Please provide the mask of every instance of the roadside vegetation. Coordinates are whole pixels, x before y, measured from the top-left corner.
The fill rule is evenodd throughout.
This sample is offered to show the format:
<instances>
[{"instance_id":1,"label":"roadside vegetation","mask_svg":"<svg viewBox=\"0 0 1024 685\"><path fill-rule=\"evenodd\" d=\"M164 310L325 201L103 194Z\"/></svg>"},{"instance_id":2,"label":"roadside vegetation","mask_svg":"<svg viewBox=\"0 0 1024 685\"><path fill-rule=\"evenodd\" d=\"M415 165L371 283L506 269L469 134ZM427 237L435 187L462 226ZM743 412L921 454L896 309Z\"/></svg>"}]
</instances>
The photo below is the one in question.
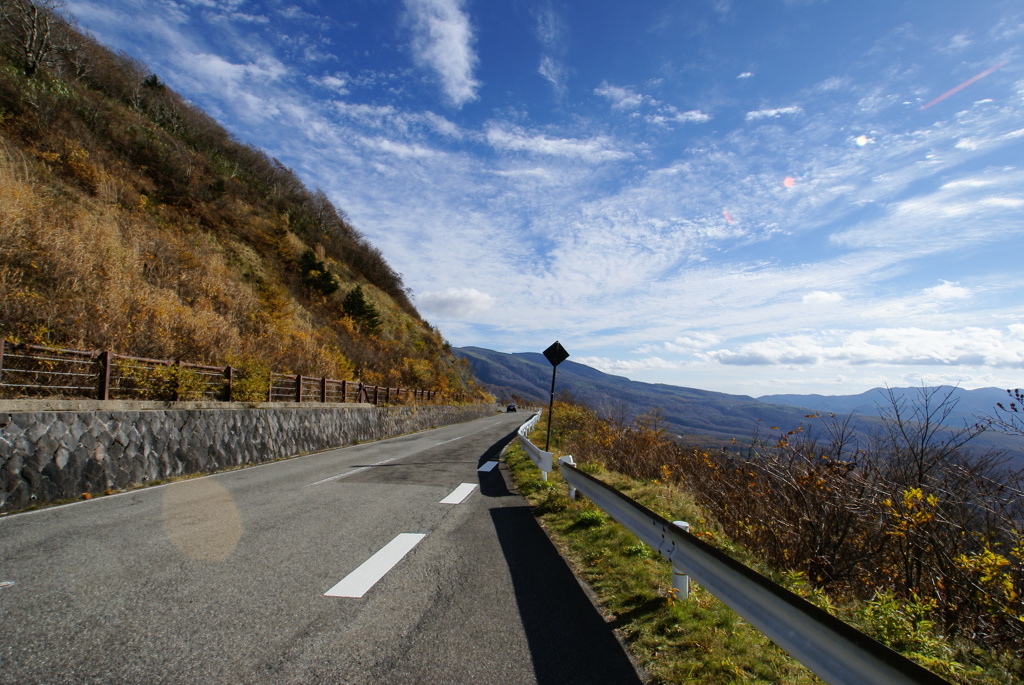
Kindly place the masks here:
<instances>
[{"instance_id":1,"label":"roadside vegetation","mask_svg":"<svg viewBox=\"0 0 1024 685\"><path fill-rule=\"evenodd\" d=\"M843 419L809 415L805 426L766 429L747 445L715 451L683 447L669 440L656 412L628 422L605 419L589 408L570 401L556 403L552 442L556 455L572 454L578 465L670 520L687 520L694 534L950 681L960 683L1024 683L1024 553L1021 474L1007 470L998 454L971 455L967 443L984 425L949 430L941 426L949 399L923 389L916 404L892 402L881 433L866 439L847 433ZM816 678L698 586L684 602L672 597L670 565L586 501L571 502L557 473L547 483L518 447L512 447L507 458L519 488L534 505L537 516L576 571L596 592L604 610L656 683L816 682ZM535 441L544 439L544 419L537 425Z\"/></svg>"},{"instance_id":2,"label":"roadside vegetation","mask_svg":"<svg viewBox=\"0 0 1024 685\"><path fill-rule=\"evenodd\" d=\"M55 0L0 0L0 336L16 341L82 349L107 349L129 355L203 363L269 367L276 371L484 397L466 363L454 358L440 332L420 317L400 276L320 189L309 190L293 172L263 152L235 139L201 110L170 89L142 63L123 53L114 54L77 30Z\"/></svg>"}]
</instances>

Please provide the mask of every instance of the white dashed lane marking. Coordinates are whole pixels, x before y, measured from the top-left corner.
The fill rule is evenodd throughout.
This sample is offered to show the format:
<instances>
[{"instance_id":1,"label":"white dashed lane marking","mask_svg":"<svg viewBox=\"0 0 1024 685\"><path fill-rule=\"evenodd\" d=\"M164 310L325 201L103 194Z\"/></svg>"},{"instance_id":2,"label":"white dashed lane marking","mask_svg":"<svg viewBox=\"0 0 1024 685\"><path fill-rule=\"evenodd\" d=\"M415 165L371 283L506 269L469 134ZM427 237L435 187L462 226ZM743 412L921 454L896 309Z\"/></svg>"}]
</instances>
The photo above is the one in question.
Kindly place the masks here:
<instances>
[{"instance_id":1,"label":"white dashed lane marking","mask_svg":"<svg viewBox=\"0 0 1024 685\"><path fill-rule=\"evenodd\" d=\"M463 483L439 503L444 504L451 504L456 505L461 503L467 496L473 492L477 485L472 483Z\"/></svg>"},{"instance_id":2,"label":"white dashed lane marking","mask_svg":"<svg viewBox=\"0 0 1024 685\"><path fill-rule=\"evenodd\" d=\"M382 578L410 551L425 537L427 533L401 533L324 594L329 597L339 597L360 598Z\"/></svg>"}]
</instances>

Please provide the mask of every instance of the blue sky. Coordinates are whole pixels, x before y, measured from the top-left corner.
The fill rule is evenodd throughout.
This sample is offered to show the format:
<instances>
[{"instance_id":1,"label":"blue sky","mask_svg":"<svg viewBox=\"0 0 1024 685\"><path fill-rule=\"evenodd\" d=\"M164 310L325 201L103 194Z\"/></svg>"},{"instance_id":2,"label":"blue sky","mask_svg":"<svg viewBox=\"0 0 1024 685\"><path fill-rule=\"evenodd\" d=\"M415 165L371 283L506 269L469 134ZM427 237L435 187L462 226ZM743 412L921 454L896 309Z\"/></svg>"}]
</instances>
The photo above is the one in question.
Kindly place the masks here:
<instances>
[{"instance_id":1,"label":"blue sky","mask_svg":"<svg viewBox=\"0 0 1024 685\"><path fill-rule=\"evenodd\" d=\"M541 351L558 338L578 362L638 380L755 395L783 392L856 393L874 387L958 382L963 387L1024 387L1024 10L1018 2L945 0L661 0L572 2L501 0L347 0L342 2L210 0L68 0L68 10L101 41L144 61L161 79L215 117L241 140L261 147L325 192L401 273L423 315L456 346L476 345L507 352Z\"/></svg>"}]
</instances>

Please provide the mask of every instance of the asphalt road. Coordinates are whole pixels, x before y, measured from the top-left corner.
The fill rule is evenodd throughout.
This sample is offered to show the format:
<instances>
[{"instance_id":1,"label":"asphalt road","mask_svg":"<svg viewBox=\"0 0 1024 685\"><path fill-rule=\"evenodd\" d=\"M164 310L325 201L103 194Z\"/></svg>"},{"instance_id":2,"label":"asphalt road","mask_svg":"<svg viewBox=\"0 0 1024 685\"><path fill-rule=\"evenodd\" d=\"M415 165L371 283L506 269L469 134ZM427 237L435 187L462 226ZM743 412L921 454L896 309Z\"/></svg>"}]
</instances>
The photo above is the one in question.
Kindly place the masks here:
<instances>
[{"instance_id":1,"label":"asphalt road","mask_svg":"<svg viewBox=\"0 0 1024 685\"><path fill-rule=\"evenodd\" d=\"M528 413L493 416L464 424L0 519L0 683L482 683L637 683L641 680L611 631L510 484L503 464L488 472L477 468L497 458ZM366 570L380 552L404 543L393 566ZM458 504L441 503L461 486L470 493Z\"/></svg>"}]
</instances>

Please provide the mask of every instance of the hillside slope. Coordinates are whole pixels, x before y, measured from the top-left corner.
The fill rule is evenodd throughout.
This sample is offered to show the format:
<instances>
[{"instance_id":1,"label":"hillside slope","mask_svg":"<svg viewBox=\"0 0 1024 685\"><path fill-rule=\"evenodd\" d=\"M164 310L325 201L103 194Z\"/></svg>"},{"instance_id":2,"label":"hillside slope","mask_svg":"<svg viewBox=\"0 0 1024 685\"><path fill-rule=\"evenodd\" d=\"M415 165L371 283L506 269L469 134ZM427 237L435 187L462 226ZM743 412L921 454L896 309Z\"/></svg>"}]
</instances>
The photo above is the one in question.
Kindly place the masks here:
<instances>
[{"instance_id":1,"label":"hillside slope","mask_svg":"<svg viewBox=\"0 0 1024 685\"><path fill-rule=\"evenodd\" d=\"M479 394L468 368L449 353L442 335L419 316L400 277L321 191L307 189L294 173L260 151L234 139L211 118L164 85L143 64L123 54L114 54L76 31L68 21L45 11L30 16L28 0L3 2L6 21L0 21L0 335L14 340L197 362L269 365L276 371L359 379L370 383Z\"/></svg>"}]
</instances>

